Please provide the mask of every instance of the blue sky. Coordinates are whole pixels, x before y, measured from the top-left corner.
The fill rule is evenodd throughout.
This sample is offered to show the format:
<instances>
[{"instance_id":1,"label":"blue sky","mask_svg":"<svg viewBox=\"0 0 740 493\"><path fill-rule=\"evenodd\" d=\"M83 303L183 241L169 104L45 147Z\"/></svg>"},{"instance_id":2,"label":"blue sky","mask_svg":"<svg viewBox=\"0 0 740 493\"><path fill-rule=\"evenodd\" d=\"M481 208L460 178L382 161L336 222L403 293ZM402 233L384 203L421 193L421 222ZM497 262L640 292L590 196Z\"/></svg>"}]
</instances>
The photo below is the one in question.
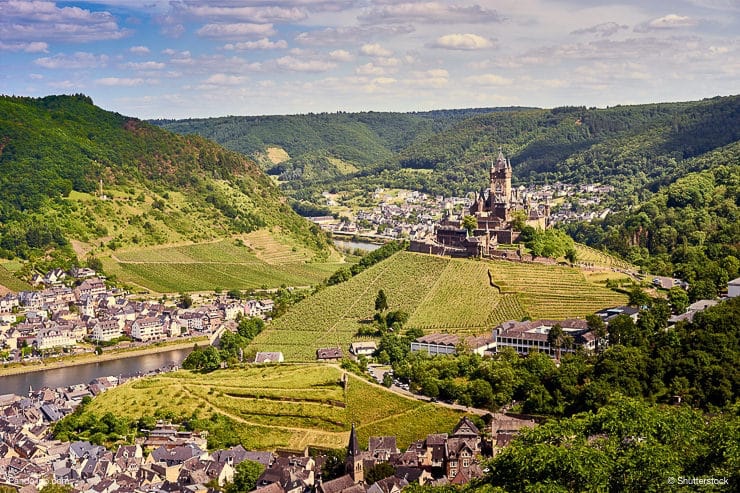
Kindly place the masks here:
<instances>
[{"instance_id":1,"label":"blue sky","mask_svg":"<svg viewBox=\"0 0 740 493\"><path fill-rule=\"evenodd\" d=\"M94 0L88 1L0 0L0 93L33 96L81 92L89 95L103 108L142 118L169 118L371 110L380 111L409 111L448 108L516 105L550 107L565 105L597 106L687 100L740 93L740 0L456 0L452 1L354 0L249 0L240 1L170 0Z\"/></svg>"}]
</instances>

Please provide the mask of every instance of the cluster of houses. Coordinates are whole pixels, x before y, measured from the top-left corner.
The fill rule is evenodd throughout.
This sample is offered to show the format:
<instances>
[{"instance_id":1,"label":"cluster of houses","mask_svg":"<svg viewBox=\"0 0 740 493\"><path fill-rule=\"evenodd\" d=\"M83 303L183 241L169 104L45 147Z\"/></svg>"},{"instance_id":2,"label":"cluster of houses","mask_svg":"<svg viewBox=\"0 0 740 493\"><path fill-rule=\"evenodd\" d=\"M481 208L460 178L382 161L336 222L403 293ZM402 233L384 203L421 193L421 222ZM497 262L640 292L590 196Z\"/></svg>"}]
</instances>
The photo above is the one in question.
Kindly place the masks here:
<instances>
[{"instance_id":1,"label":"cluster of houses","mask_svg":"<svg viewBox=\"0 0 740 493\"><path fill-rule=\"evenodd\" d=\"M119 289L107 287L104 281L89 269L75 269L67 272L56 269L34 280L45 285L43 289L6 294L0 298L0 347L9 350L9 359L20 359L22 347L30 347L41 353L71 348L86 339L99 344L127 336L136 341L148 342L189 335L211 334L217 331L224 323L242 316L266 318L275 306L273 300L217 300L208 305L185 309L154 302L135 301Z\"/></svg>"},{"instance_id":2,"label":"cluster of houses","mask_svg":"<svg viewBox=\"0 0 740 493\"><path fill-rule=\"evenodd\" d=\"M367 451L360 448L356 430L352 424L344 469L347 474L331 480L323 480L322 468L327 458L325 454L309 456L308 451L249 451L240 446L207 452L207 434L181 430L178 425L160 421L131 445L121 445L112 451L87 441L63 442L52 438L51 425L74 410L85 396L94 396L122 382L118 377L101 377L88 384L55 389L30 390L27 397L10 394L0 395L0 482L15 486L21 493L35 493L49 483L68 485L75 491L102 493L195 492L217 491L233 480L237 465L246 460L260 463L265 468L255 484L259 493L336 493L345 492L368 493L396 493L409 484L429 485L462 484L482 475L481 458L500 449L523 427L534 426L533 422L498 415L491 423L492 442L485 440L479 428L467 417L462 418L451 433L431 434L400 451L395 436L370 437ZM371 484L365 478L381 462L392 465L392 474Z\"/></svg>"},{"instance_id":3,"label":"cluster of houses","mask_svg":"<svg viewBox=\"0 0 740 493\"><path fill-rule=\"evenodd\" d=\"M388 191L379 188L373 192L372 197L377 204L371 210L359 210L355 217L343 221L330 216L322 216L311 219L323 228L336 233L355 234L377 234L387 238L408 238L414 240L422 240L435 237L437 221L451 211L469 208L473 203L469 197L456 197L430 196L422 192L406 190L396 190ZM580 221L588 221L605 217L610 211L601 206L603 199L615 189L612 185L590 184L574 185L558 182L553 184L524 186L520 185L516 190L517 194L529 201L544 203L560 197L572 197L559 206L557 211L551 214L549 223ZM324 198L329 207L338 205L333 195L324 192Z\"/></svg>"}]
</instances>

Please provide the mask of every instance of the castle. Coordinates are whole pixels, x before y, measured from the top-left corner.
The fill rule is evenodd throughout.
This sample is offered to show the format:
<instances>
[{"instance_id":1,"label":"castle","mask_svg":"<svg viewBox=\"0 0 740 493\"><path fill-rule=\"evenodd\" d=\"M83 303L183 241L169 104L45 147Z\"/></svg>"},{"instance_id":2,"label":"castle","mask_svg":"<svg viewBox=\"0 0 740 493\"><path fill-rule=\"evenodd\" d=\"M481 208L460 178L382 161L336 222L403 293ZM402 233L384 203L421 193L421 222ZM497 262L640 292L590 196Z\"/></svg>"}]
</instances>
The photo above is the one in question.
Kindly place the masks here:
<instances>
[{"instance_id":1,"label":"castle","mask_svg":"<svg viewBox=\"0 0 740 493\"><path fill-rule=\"evenodd\" d=\"M479 256L490 255L499 243L511 244L517 241L520 232L516 226L526 225L544 229L549 225L550 203L537 204L523 186L513 190L511 182L512 176L511 162L505 157L500 147L496 161L491 163L490 172L490 188L480 191L470 207L460 215L448 215L437 225L435 241L412 243L412 250L421 252L463 256ZM466 215L475 218L474 227L470 227L470 220L465 220Z\"/></svg>"}]
</instances>

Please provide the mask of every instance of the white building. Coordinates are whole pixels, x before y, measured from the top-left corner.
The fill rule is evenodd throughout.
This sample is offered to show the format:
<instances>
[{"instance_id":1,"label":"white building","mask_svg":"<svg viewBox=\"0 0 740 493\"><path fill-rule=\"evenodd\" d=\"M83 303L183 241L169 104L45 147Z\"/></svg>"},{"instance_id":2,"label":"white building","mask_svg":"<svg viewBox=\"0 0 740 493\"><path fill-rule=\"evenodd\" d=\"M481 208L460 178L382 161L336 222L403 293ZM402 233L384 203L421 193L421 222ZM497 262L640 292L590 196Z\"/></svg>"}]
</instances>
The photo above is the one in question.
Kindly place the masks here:
<instances>
[{"instance_id":1,"label":"white building","mask_svg":"<svg viewBox=\"0 0 740 493\"><path fill-rule=\"evenodd\" d=\"M64 330L57 327L44 327L39 330L35 339L35 344L37 349L40 350L56 348L71 347L76 344L76 340L68 330Z\"/></svg>"},{"instance_id":2,"label":"white building","mask_svg":"<svg viewBox=\"0 0 740 493\"><path fill-rule=\"evenodd\" d=\"M91 333L91 338L98 342L109 341L122 336L122 329L119 321L114 319L110 320L98 321L94 326Z\"/></svg>"},{"instance_id":3,"label":"white building","mask_svg":"<svg viewBox=\"0 0 740 493\"><path fill-rule=\"evenodd\" d=\"M735 297L740 296L740 277L733 280L729 281L728 286L728 297L731 298Z\"/></svg>"},{"instance_id":4,"label":"white building","mask_svg":"<svg viewBox=\"0 0 740 493\"><path fill-rule=\"evenodd\" d=\"M580 319L568 319L563 321L547 320L527 321L523 322L511 321L506 322L494 329L497 351L504 347L512 347L517 353L525 355L531 352L543 352L553 357L557 354L557 348L552 348L548 340L549 331L557 324L561 326L564 334L573 337L573 345L568 348L560 348L560 353L575 352L577 346L589 350L596 350L596 335L588 328L587 321Z\"/></svg>"},{"instance_id":5,"label":"white building","mask_svg":"<svg viewBox=\"0 0 740 493\"><path fill-rule=\"evenodd\" d=\"M164 338L165 329L164 325L165 321L158 317L144 317L134 321L131 328L131 338L141 341L147 341L160 339Z\"/></svg>"}]
</instances>

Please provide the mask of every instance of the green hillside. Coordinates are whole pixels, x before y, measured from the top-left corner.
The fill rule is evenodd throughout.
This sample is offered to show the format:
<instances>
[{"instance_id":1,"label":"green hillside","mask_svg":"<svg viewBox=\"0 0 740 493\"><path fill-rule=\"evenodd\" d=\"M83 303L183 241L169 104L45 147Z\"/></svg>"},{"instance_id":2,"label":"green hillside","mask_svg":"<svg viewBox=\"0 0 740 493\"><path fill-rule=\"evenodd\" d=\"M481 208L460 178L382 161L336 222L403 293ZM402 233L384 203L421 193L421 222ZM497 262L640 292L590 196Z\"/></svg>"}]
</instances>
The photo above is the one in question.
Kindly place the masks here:
<instances>
[{"instance_id":1,"label":"green hillside","mask_svg":"<svg viewBox=\"0 0 740 493\"><path fill-rule=\"evenodd\" d=\"M279 365L275 366L256 366L216 371L208 374L198 374L185 371L164 374L129 383L101 394L78 416L57 427L57 432L98 418L110 412L119 420L133 423L156 417L166 417L177 422L188 421L192 427L209 430L209 448L224 447L240 443L247 449L273 450L277 448L303 449L309 445L337 448L345 447L348 441L351 424L355 423L361 444L366 447L370 436L395 435L401 448L431 432L449 432L460 418L460 412L405 397L349 374L346 389L341 381L344 372L337 367L322 365Z\"/></svg>"},{"instance_id":2,"label":"green hillside","mask_svg":"<svg viewBox=\"0 0 740 493\"><path fill-rule=\"evenodd\" d=\"M372 322L375 298L380 288L386 293L390 310L402 310L411 315L405 327L419 328L426 332L444 332L464 334L482 334L502 321L526 317L560 319L570 317L582 317L599 309L626 303L627 297L608 289L602 284L589 282L580 270L568 267L493 261L454 259L404 252L400 252L344 282L324 289L298 303L254 339L252 346L263 351L282 351L287 361L311 361L315 359L315 349L322 347L348 347L349 343L363 338L354 335ZM501 292L491 286L490 279L501 288Z\"/></svg>"},{"instance_id":3,"label":"green hillside","mask_svg":"<svg viewBox=\"0 0 740 493\"><path fill-rule=\"evenodd\" d=\"M262 117L235 117L158 123L180 133L198 133L248 155L258 155L273 145L285 149L291 159L266 168L285 182L285 189L298 198L308 198L310 194L330 187L340 189L386 187L403 187L450 195L460 195L486 185L487 160L502 145L514 165L514 178L520 182L566 181L571 182L597 181L619 183L627 194L651 181L671 176L686 160L740 140L740 95L692 102L651 104L605 108L567 107L551 109L509 108L473 111L414 113L348 113ZM339 159L356 167L358 172L347 173L336 167L329 158ZM432 174L400 173L401 169L431 169ZM381 174L376 172L378 168L387 170Z\"/></svg>"},{"instance_id":4,"label":"green hillside","mask_svg":"<svg viewBox=\"0 0 740 493\"><path fill-rule=\"evenodd\" d=\"M296 246L312 260L328 258L329 252L327 241L317 228L294 213L273 183L252 160L197 136L180 136L144 122L100 109L83 95L40 98L0 97L0 256L33 260L37 268L67 263L88 255L105 256L116 250L175 243L182 244L202 243L267 230L280 241Z\"/></svg>"}]
</instances>

